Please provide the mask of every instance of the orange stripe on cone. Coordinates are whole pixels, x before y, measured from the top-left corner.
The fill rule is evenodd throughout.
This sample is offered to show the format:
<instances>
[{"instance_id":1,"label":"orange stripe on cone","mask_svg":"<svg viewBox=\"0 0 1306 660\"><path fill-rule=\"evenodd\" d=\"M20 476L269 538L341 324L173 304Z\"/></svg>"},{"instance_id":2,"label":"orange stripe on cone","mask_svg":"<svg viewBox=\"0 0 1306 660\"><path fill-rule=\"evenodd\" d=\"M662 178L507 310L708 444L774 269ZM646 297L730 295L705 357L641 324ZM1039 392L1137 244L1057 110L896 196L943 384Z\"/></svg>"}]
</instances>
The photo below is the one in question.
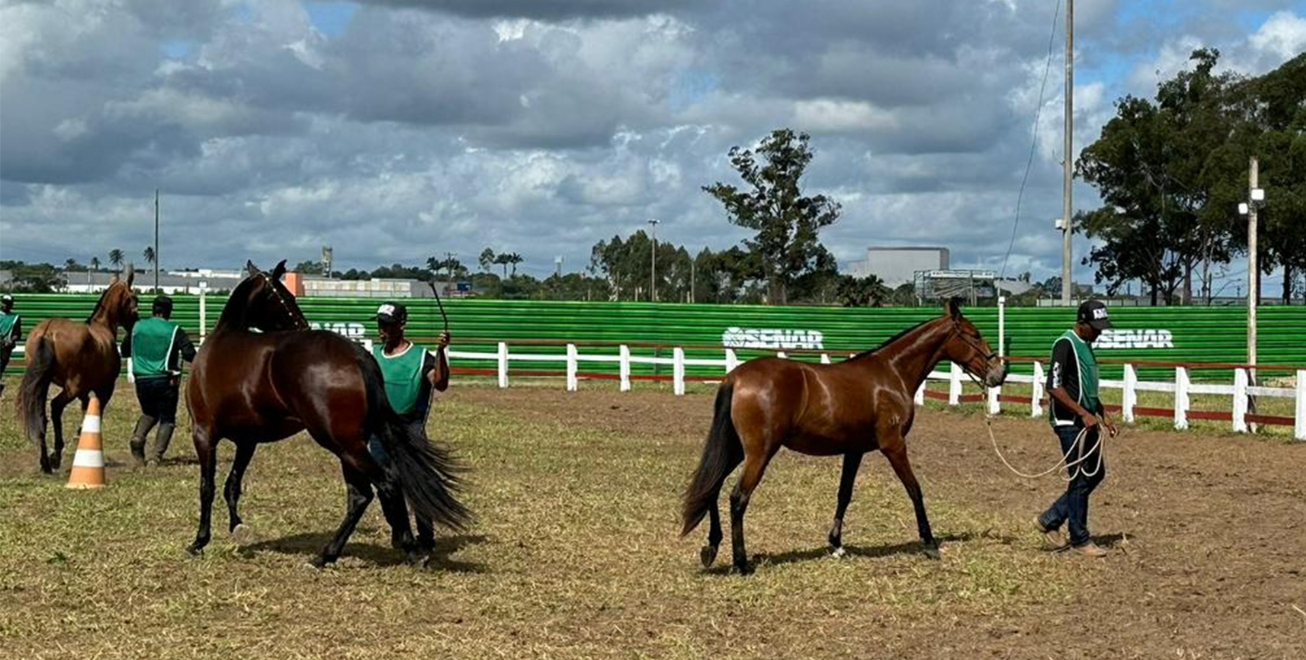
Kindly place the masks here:
<instances>
[{"instance_id":1,"label":"orange stripe on cone","mask_svg":"<svg viewBox=\"0 0 1306 660\"><path fill-rule=\"evenodd\" d=\"M70 489L83 489L102 488L106 485L101 430L101 408L97 397L91 396L82 427L69 479L66 487Z\"/></svg>"}]
</instances>

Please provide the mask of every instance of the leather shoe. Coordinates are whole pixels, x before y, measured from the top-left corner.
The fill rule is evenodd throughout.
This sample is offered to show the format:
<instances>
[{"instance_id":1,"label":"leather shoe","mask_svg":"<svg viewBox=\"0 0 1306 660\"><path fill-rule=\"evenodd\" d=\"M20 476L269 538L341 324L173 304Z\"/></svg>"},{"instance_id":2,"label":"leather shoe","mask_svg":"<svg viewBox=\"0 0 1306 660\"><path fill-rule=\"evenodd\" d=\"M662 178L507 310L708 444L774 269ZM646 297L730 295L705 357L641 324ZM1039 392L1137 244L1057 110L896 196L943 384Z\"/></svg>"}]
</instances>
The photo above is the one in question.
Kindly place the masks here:
<instances>
[{"instance_id":1,"label":"leather shoe","mask_svg":"<svg viewBox=\"0 0 1306 660\"><path fill-rule=\"evenodd\" d=\"M1082 545L1076 546L1075 545L1074 550L1081 554L1089 557L1098 558L1104 557L1108 555L1107 551L1091 541L1090 541Z\"/></svg>"}]
</instances>

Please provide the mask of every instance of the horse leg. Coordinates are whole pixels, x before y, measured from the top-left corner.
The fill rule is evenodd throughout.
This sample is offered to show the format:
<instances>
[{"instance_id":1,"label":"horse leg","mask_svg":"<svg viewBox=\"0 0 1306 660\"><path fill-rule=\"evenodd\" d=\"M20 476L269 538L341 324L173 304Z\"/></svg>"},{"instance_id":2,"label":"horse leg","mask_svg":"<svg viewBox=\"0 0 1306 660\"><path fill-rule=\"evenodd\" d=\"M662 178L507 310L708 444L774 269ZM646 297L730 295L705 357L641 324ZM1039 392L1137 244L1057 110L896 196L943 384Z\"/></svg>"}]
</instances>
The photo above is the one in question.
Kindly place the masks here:
<instances>
[{"instance_id":1,"label":"horse leg","mask_svg":"<svg viewBox=\"0 0 1306 660\"><path fill-rule=\"evenodd\" d=\"M701 549L700 558L704 567L708 568L713 564L718 553L720 543L723 538L723 534L718 504L720 491L725 481L743 459L738 453L731 453L727 462L727 466L721 481L716 486L711 497L711 505L708 511L709 517L709 528L707 540L707 544Z\"/></svg>"},{"instance_id":2,"label":"horse leg","mask_svg":"<svg viewBox=\"0 0 1306 660\"><path fill-rule=\"evenodd\" d=\"M741 476L730 497L731 511L733 560L734 565L741 575L750 575L754 569L749 565L744 541L744 517L751 494L760 482L766 467L776 451L778 447L758 454L746 455Z\"/></svg>"},{"instance_id":3,"label":"horse leg","mask_svg":"<svg viewBox=\"0 0 1306 660\"><path fill-rule=\"evenodd\" d=\"M905 488L913 504L918 525L918 529L924 548L925 554L932 559L941 559L937 541L933 537L923 501L923 494L910 466L904 441L900 437L894 442L882 443L881 449Z\"/></svg>"},{"instance_id":4,"label":"horse leg","mask_svg":"<svg viewBox=\"0 0 1306 660\"><path fill-rule=\"evenodd\" d=\"M843 552L841 539L843 520L847 508L850 502L855 481L864 452L848 452L844 457L834 519L828 538L831 547L837 556L842 556Z\"/></svg>"},{"instance_id":5,"label":"horse leg","mask_svg":"<svg viewBox=\"0 0 1306 660\"><path fill-rule=\"evenodd\" d=\"M62 416L66 406L73 400L64 389L52 398L50 405L50 420L54 437L53 451L50 457L49 464L52 471L56 471L60 469L64 446Z\"/></svg>"},{"instance_id":6,"label":"horse leg","mask_svg":"<svg viewBox=\"0 0 1306 660\"><path fill-rule=\"evenodd\" d=\"M238 545L246 545L251 539L252 531L248 526L244 525L238 511L238 503L242 490L243 475L254 454L257 444L252 442L238 442L236 452L230 472L224 486L224 498L228 506L229 518L229 532L233 541Z\"/></svg>"},{"instance_id":7,"label":"horse leg","mask_svg":"<svg viewBox=\"0 0 1306 660\"><path fill-rule=\"evenodd\" d=\"M200 521L195 540L188 550L192 555L200 556L211 538L211 518L215 487L217 445L220 438L212 431L196 425L192 427L193 440L200 467Z\"/></svg>"},{"instance_id":8,"label":"horse leg","mask_svg":"<svg viewBox=\"0 0 1306 660\"><path fill-rule=\"evenodd\" d=\"M347 485L348 494L346 515L335 535L322 550L321 556L313 561L314 566L321 568L334 563L338 558L345 544L374 496L371 480L363 471L351 465L352 461L347 457L342 457L342 472Z\"/></svg>"}]
</instances>

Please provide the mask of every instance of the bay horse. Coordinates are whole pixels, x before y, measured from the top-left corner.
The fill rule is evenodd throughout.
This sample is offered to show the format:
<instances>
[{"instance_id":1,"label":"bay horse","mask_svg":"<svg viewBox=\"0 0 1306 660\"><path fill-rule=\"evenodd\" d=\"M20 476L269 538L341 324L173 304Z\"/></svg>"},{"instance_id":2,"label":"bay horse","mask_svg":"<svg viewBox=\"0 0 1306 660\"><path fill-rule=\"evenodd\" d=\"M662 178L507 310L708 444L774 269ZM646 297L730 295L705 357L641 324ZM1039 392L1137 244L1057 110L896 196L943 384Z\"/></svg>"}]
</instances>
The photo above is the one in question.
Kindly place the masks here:
<instances>
[{"instance_id":1,"label":"bay horse","mask_svg":"<svg viewBox=\"0 0 1306 660\"><path fill-rule=\"evenodd\" d=\"M348 490L347 511L341 526L312 564L321 567L334 563L377 490L394 544L412 564L427 563L433 548L416 544L409 524L407 504L419 517L453 529L464 529L471 514L455 497L461 470L445 449L430 442L423 431L411 431L389 405L378 363L362 346L334 332L311 329L292 295L280 281L286 270L283 260L268 274L248 262L248 276L232 292L215 327L197 353L185 395L201 474L199 528L188 552L199 556L210 539L218 443L224 438L232 440L237 450L223 491L229 514L229 532L238 544L250 533L237 512L243 474L259 444L277 441L306 430L313 440L339 458ZM368 451L368 439L375 434L392 460L384 469Z\"/></svg>"},{"instance_id":2,"label":"bay horse","mask_svg":"<svg viewBox=\"0 0 1306 660\"><path fill-rule=\"evenodd\" d=\"M921 490L908 461L905 440L915 417L914 395L938 361L949 359L991 388L1006 380L1006 362L995 354L970 320L962 315L957 300L948 301L943 316L908 329L877 348L836 364L822 365L768 357L753 359L732 370L718 390L713 423L699 464L684 496L682 537L690 533L706 515L711 518L707 542L699 554L704 567L711 567L723 537L717 503L724 480L742 462L744 471L729 498L734 566L743 575L751 574L744 543L744 517L750 497L762 479L765 468L781 447L816 456L843 455L843 464L834 520L827 540L839 554L843 519L863 454L878 449L886 457L912 501L925 554L934 559L941 557L928 521Z\"/></svg>"},{"instance_id":3,"label":"bay horse","mask_svg":"<svg viewBox=\"0 0 1306 660\"><path fill-rule=\"evenodd\" d=\"M25 344L26 367L20 384L19 407L28 439L40 447L40 470L51 475L60 468L64 446L62 420L63 409L74 400L80 400L84 411L92 394L99 399L103 413L113 396L121 370L121 360L117 343L117 332L121 326L130 334L138 317L138 298L132 287L135 269L128 264L125 281L114 274L86 323L63 318L45 319L33 329ZM62 389L50 402L50 420L54 433L53 454L46 453L46 403L52 383Z\"/></svg>"}]
</instances>

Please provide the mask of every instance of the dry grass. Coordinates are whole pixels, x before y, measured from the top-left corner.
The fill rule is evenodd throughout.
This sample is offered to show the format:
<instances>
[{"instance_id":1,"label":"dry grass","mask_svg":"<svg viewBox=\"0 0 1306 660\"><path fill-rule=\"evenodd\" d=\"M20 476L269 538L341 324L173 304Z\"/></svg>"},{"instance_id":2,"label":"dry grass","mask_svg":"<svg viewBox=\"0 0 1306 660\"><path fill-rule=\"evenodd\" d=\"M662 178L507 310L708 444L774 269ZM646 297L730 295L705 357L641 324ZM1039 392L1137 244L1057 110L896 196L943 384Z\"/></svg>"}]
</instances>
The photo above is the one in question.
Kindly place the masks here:
<instances>
[{"instance_id":1,"label":"dry grass","mask_svg":"<svg viewBox=\"0 0 1306 660\"><path fill-rule=\"evenodd\" d=\"M184 554L196 521L197 472L189 462L140 471L122 466L136 403L125 385L105 419L110 486L102 492L67 492L63 480L37 476L34 451L20 439L9 398L0 404L0 655L14 658L361 658L365 657L548 658L944 657L989 651L1014 657L1066 657L1054 636L1037 634L1045 613L1062 620L1085 607L1084 595L1141 568L1127 552L1099 564L1041 552L1026 510L997 504L968 478L945 476L946 457L934 448L916 455L934 528L945 541L945 560L933 563L919 554L910 504L882 459L868 456L846 527L847 558L829 558L823 544L838 479L837 462L781 454L749 509L749 542L760 568L751 579L698 568L702 528L687 540L677 539L678 496L695 462L710 413L710 397L593 390L565 396L554 386L503 391L461 387L439 401L430 428L475 470L466 499L480 519L469 534L441 538L439 568L423 573L400 563L376 505L369 511L336 567L321 571L306 567L343 515L344 493L337 460L303 437L260 448L247 475L241 513L259 534L254 546L239 550L220 534L200 560ZM924 412L926 434L962 418ZM172 455L191 455L183 424ZM1289 650L1281 631L1258 648ZM225 531L226 514L219 497L214 528ZM1005 422L1042 433L1038 422ZM1220 650L1197 639L1191 648Z\"/></svg>"}]
</instances>

